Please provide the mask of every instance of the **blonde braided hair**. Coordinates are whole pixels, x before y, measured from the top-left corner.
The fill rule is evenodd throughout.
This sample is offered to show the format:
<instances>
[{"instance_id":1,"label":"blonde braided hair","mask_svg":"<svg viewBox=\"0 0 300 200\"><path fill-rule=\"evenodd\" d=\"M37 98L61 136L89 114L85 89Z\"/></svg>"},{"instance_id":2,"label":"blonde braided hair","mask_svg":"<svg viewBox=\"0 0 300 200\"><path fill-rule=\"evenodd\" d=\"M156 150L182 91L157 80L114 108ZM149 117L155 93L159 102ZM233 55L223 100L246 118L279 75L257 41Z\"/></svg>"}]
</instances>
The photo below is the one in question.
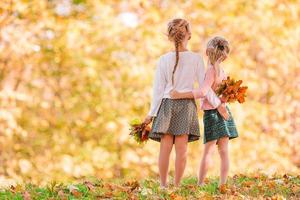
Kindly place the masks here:
<instances>
[{"instance_id":1,"label":"blonde braided hair","mask_svg":"<svg viewBox=\"0 0 300 200\"><path fill-rule=\"evenodd\" d=\"M189 22L187 20L178 18L179 19L174 19L168 23L168 37L170 41L174 42L176 53L176 60L172 74L172 85L174 85L174 75L176 71L177 65L178 67L179 57L179 46L183 41L187 34L191 37L191 34Z\"/></svg>"},{"instance_id":2,"label":"blonde braided hair","mask_svg":"<svg viewBox=\"0 0 300 200\"><path fill-rule=\"evenodd\" d=\"M219 66L216 66L215 64L217 60L224 56L225 56L225 59L228 53L229 55L230 50L229 46L229 42L224 38L219 36L216 36L208 41L206 51L206 53L208 57L208 62L212 65L214 66L216 72L215 76L216 78L219 76L220 72Z\"/></svg>"}]
</instances>

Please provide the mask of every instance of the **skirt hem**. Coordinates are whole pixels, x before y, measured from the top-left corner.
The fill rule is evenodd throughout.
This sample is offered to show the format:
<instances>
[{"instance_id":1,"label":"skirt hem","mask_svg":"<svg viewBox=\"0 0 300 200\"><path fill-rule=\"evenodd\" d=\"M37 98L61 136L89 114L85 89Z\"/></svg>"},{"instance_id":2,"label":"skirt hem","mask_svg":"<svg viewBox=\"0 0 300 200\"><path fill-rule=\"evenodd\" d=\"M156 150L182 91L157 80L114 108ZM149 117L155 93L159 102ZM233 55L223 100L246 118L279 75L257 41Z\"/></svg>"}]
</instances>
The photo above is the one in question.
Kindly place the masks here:
<instances>
[{"instance_id":1,"label":"skirt hem","mask_svg":"<svg viewBox=\"0 0 300 200\"><path fill-rule=\"evenodd\" d=\"M164 134L170 134L174 136L186 134L188 135L188 142L199 140L200 136L200 131L197 113L197 109L196 104L194 99L181 99L177 100L164 98L161 104L156 117L154 118L152 126L152 130L149 135L150 139L160 142L161 138ZM174 139L173 142L174 144Z\"/></svg>"},{"instance_id":2,"label":"skirt hem","mask_svg":"<svg viewBox=\"0 0 300 200\"><path fill-rule=\"evenodd\" d=\"M153 132L149 135L149 139L153 140L154 141L160 142L161 141L161 137L166 134L168 133L162 132ZM182 134L169 134L172 135L174 137L184 135L186 135L184 134L188 135L188 142L192 142L196 141L200 139L200 136L199 135L189 134L184 133ZM155 136L152 135L154 134ZM174 140L173 143L174 145Z\"/></svg>"},{"instance_id":3,"label":"skirt hem","mask_svg":"<svg viewBox=\"0 0 300 200\"><path fill-rule=\"evenodd\" d=\"M229 140L239 137L237 136L231 136L227 134L223 134L225 135L219 135L216 137L210 138L207 140L203 141L203 144L207 144L205 143L212 141L217 140L223 137L227 137L225 136L229 137Z\"/></svg>"}]
</instances>

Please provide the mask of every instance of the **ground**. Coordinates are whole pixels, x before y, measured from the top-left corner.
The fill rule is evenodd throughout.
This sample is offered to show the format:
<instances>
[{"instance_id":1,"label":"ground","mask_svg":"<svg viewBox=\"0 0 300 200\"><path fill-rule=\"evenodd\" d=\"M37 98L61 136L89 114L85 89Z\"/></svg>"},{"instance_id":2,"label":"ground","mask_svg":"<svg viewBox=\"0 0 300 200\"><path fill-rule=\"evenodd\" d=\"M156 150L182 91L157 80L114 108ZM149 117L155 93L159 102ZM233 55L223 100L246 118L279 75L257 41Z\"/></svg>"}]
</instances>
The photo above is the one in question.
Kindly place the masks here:
<instances>
[{"instance_id":1,"label":"ground","mask_svg":"<svg viewBox=\"0 0 300 200\"><path fill-rule=\"evenodd\" d=\"M120 180L122 179L107 180L95 179L71 184L65 184L53 182L44 187L30 184L11 186L7 188L2 188L0 192L0 199L23 199L27 200L32 199L115 199L168 199L173 200L196 199L265 199L269 200L292 199L300 199L300 176L286 174L282 175L274 175L270 176L263 174L255 174L247 175L239 174L229 178L228 184L218 188L218 178L210 178L206 180L206 185L201 187L197 186L197 181L196 177L184 177L181 188L175 188L171 186L166 190L160 190L158 181L154 179L134 180Z\"/></svg>"}]
</instances>

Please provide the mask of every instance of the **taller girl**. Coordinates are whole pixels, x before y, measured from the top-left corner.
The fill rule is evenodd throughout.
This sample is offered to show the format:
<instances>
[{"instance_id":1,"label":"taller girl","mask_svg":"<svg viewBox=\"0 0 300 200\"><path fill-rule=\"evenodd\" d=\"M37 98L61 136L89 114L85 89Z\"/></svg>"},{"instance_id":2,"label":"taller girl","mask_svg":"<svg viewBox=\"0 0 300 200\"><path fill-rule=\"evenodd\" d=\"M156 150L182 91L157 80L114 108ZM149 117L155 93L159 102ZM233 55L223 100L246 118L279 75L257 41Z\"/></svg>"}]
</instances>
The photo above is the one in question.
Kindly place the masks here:
<instances>
[{"instance_id":1,"label":"taller girl","mask_svg":"<svg viewBox=\"0 0 300 200\"><path fill-rule=\"evenodd\" d=\"M169 166L169 160L171 151L174 143L176 152L175 167L175 179L174 186L179 186L182 177L185 169L187 157L187 143L198 140L200 135L196 104L194 99L171 99L169 94L171 90L175 89L180 92L189 92L193 90L194 83L197 81L199 85L203 85L205 70L203 60L199 54L189 51L187 48L188 41L191 37L191 29L189 23L184 19L175 19L168 23L168 39L174 43L175 49L161 56L158 62L155 75L153 91L153 98L150 110L147 117L145 119L144 123L149 124L154 119L151 132L149 136L152 140L160 142L160 149L158 165L159 167L160 183L162 188L167 187L167 178ZM221 102L214 92L210 89L207 94L207 98L210 103L216 107L223 116L227 114L226 108L222 106Z\"/></svg>"}]
</instances>

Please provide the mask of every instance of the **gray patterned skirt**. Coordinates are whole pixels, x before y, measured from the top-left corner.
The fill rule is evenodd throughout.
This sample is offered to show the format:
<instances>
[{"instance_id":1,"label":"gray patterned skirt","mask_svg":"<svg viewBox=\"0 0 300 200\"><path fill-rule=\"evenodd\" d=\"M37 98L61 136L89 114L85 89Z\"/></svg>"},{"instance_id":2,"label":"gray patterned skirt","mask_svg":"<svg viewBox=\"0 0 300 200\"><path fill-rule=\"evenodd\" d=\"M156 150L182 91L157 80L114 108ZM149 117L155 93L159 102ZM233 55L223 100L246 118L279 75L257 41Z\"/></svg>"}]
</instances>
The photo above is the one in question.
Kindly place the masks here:
<instances>
[{"instance_id":1,"label":"gray patterned skirt","mask_svg":"<svg viewBox=\"0 0 300 200\"><path fill-rule=\"evenodd\" d=\"M190 142L198 140L200 136L199 124L198 119L197 111L197 107L194 99L172 99L164 98L161 104L157 115L154 119L151 132L150 131L149 138L151 139L160 142L161 138L164 134L170 134L174 136L173 144L174 143L175 137L184 134L188 134L188 141Z\"/></svg>"},{"instance_id":2,"label":"gray patterned skirt","mask_svg":"<svg viewBox=\"0 0 300 200\"><path fill-rule=\"evenodd\" d=\"M230 116L229 120L224 120L217 110L217 109L210 110L206 110L205 109L203 118L204 128L204 141L203 139L204 144L210 141L216 140L223 137L229 137L229 139L232 139L238 137L238 133L231 113L228 107L226 105L226 108Z\"/></svg>"}]
</instances>

